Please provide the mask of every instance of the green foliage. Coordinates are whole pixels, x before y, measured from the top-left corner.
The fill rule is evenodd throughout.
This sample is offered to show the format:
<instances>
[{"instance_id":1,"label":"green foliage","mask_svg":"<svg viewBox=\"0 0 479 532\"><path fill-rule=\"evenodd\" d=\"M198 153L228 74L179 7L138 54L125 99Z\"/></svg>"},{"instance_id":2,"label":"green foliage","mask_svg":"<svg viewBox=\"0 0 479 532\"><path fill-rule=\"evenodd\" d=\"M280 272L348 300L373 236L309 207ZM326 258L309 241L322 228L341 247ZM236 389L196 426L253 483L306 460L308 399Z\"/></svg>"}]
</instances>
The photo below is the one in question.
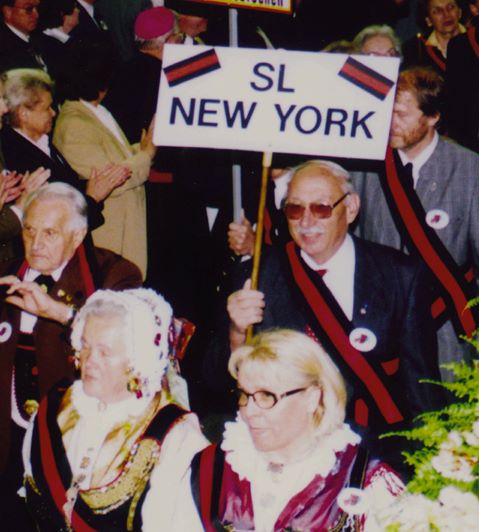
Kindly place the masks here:
<instances>
[{"instance_id":1,"label":"green foliage","mask_svg":"<svg viewBox=\"0 0 479 532\"><path fill-rule=\"evenodd\" d=\"M469 491L479 495L479 366L476 362L472 366L463 362L445 365L456 377L455 382L433 382L452 392L460 401L440 410L421 414L415 419L416 426L410 430L387 433L384 437L397 436L422 443L423 447L413 452L403 452L406 463L414 467L414 475L407 487L409 492L422 494L435 500L443 487L454 486L463 491ZM473 304L479 304L479 299Z\"/></svg>"}]
</instances>

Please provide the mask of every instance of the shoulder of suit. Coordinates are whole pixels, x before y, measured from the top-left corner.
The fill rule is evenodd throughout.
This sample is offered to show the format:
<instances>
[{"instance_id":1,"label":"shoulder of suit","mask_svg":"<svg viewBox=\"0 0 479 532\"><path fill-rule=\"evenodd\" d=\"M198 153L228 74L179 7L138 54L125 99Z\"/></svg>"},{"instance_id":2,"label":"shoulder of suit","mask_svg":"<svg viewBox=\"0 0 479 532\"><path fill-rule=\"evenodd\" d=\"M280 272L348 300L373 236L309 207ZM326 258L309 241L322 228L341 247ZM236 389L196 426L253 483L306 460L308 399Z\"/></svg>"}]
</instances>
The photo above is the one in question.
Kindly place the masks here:
<instances>
[{"instance_id":1,"label":"shoulder of suit","mask_svg":"<svg viewBox=\"0 0 479 532\"><path fill-rule=\"evenodd\" d=\"M416 258L407 255L396 249L386 245L366 240L353 235L353 240L355 244L356 253L361 253L372 258L375 262L384 264L385 267L390 269L397 268L403 268L414 269L418 267L420 263Z\"/></svg>"},{"instance_id":2,"label":"shoulder of suit","mask_svg":"<svg viewBox=\"0 0 479 532\"><path fill-rule=\"evenodd\" d=\"M458 143L453 139L440 135L438 144L431 157L430 160L434 160L436 157L440 159L441 164L446 164L446 166L451 166L458 163L462 163L474 166L474 170L477 170L479 163L479 154Z\"/></svg>"},{"instance_id":3,"label":"shoulder of suit","mask_svg":"<svg viewBox=\"0 0 479 532\"><path fill-rule=\"evenodd\" d=\"M95 256L99 267L103 275L106 276L113 270L124 273L126 277L134 279L138 276L139 283L132 282L134 284L141 285L142 276L140 270L135 264L121 256L107 249L95 247L94 250Z\"/></svg>"}]
</instances>

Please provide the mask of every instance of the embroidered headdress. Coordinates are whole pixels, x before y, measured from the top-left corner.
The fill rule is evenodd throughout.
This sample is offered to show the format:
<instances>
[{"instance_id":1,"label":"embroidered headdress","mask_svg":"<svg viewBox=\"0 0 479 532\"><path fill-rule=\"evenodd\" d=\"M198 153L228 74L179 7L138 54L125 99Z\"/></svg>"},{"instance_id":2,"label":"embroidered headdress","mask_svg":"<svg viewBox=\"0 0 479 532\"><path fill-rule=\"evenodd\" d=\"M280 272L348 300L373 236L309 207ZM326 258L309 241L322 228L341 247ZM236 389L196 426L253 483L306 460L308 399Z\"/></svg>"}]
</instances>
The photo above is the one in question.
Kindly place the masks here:
<instances>
[{"instance_id":1,"label":"embroidered headdress","mask_svg":"<svg viewBox=\"0 0 479 532\"><path fill-rule=\"evenodd\" d=\"M120 292L109 290L99 290L89 297L83 307L79 311L72 326L71 343L75 350L79 351L83 345L81 339L86 320L91 315L112 316L119 316L123 320L122 329L127 347L127 355L130 362L132 376L138 381L138 385L142 395L149 396L162 389L162 379L168 366L169 344L168 340L170 327L172 320L172 309L162 296L150 289L136 289Z\"/></svg>"}]
</instances>

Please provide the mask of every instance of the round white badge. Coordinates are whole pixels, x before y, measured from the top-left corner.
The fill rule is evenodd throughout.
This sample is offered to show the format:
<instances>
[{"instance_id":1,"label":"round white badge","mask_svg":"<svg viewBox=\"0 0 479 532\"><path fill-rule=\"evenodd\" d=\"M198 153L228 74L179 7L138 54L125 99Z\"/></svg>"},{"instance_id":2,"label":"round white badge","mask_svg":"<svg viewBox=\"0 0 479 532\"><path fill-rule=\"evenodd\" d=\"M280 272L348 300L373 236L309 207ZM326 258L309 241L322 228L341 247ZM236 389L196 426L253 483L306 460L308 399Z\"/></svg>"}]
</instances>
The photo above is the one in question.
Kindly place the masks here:
<instances>
[{"instance_id":1,"label":"round white badge","mask_svg":"<svg viewBox=\"0 0 479 532\"><path fill-rule=\"evenodd\" d=\"M358 350L364 352L370 351L376 347L377 341L376 335L370 330L363 327L359 327L352 330L349 336L349 340L352 346Z\"/></svg>"},{"instance_id":2,"label":"round white badge","mask_svg":"<svg viewBox=\"0 0 479 532\"><path fill-rule=\"evenodd\" d=\"M12 333L12 327L10 323L6 322L2 322L1 324L0 322L0 343L2 343L7 342L10 337Z\"/></svg>"},{"instance_id":3,"label":"round white badge","mask_svg":"<svg viewBox=\"0 0 479 532\"><path fill-rule=\"evenodd\" d=\"M433 209L428 211L426 215L426 222L431 228L436 229L442 229L446 227L449 223L450 219L448 213L440 209Z\"/></svg>"},{"instance_id":4,"label":"round white badge","mask_svg":"<svg viewBox=\"0 0 479 532\"><path fill-rule=\"evenodd\" d=\"M348 487L343 489L342 489L337 498L337 504L342 510L350 515L361 515L367 512L370 506L367 494L361 489Z\"/></svg>"}]
</instances>

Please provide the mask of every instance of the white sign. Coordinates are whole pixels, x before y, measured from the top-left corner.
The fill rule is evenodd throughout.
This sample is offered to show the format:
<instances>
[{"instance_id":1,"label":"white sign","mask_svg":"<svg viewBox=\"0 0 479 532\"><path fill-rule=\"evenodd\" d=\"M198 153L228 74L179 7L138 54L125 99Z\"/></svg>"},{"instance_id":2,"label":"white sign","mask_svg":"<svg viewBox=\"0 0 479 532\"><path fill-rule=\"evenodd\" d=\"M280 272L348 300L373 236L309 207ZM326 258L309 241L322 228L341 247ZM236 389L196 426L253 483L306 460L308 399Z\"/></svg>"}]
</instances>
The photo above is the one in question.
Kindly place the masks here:
<instances>
[{"instance_id":1,"label":"white sign","mask_svg":"<svg viewBox=\"0 0 479 532\"><path fill-rule=\"evenodd\" d=\"M291 0L196 0L196 2L201 3L221 5L233 8L246 8L258 10L282 13L291 13Z\"/></svg>"},{"instance_id":2,"label":"white sign","mask_svg":"<svg viewBox=\"0 0 479 532\"><path fill-rule=\"evenodd\" d=\"M384 159L386 149L399 62L397 58L274 50L175 45L166 45L157 108L154 141L157 145L232 149L371 159Z\"/></svg>"}]
</instances>

